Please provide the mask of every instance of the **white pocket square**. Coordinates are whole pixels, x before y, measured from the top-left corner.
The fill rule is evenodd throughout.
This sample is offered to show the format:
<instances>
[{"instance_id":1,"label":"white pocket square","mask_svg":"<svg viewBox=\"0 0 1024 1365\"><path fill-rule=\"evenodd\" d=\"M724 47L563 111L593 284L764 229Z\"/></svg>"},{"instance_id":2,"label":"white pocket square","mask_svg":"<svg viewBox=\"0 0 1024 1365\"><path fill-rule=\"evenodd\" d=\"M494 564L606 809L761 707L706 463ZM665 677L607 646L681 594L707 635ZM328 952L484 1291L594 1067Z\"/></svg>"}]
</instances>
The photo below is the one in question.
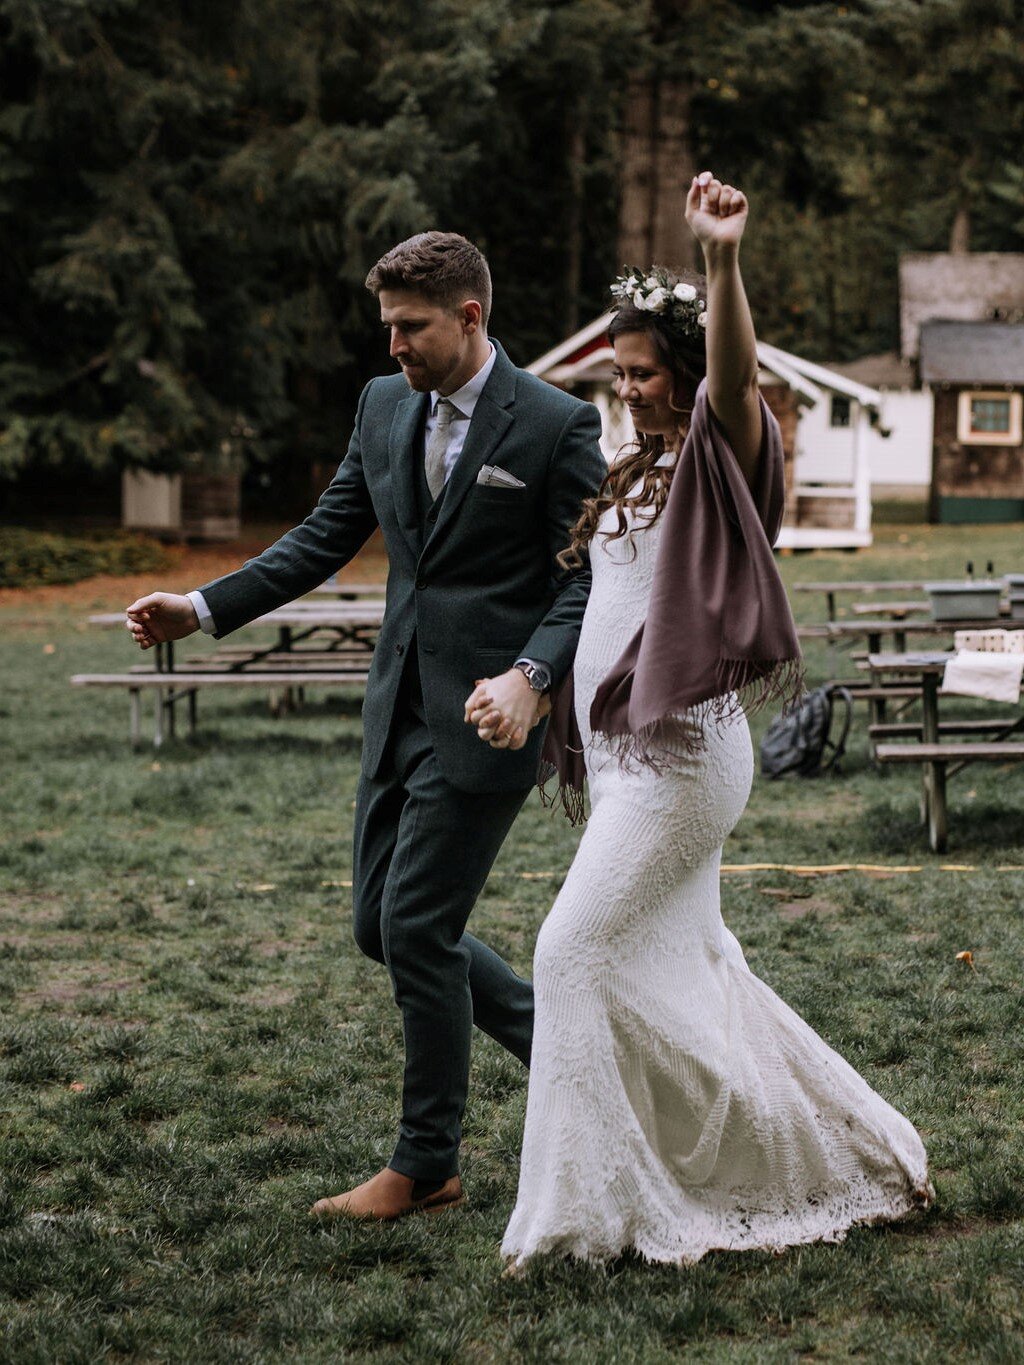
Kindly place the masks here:
<instances>
[{"instance_id":1,"label":"white pocket square","mask_svg":"<svg viewBox=\"0 0 1024 1365\"><path fill-rule=\"evenodd\" d=\"M476 482L480 485L512 489L526 488L526 484L521 480L500 467L495 465L483 465L479 473Z\"/></svg>"}]
</instances>

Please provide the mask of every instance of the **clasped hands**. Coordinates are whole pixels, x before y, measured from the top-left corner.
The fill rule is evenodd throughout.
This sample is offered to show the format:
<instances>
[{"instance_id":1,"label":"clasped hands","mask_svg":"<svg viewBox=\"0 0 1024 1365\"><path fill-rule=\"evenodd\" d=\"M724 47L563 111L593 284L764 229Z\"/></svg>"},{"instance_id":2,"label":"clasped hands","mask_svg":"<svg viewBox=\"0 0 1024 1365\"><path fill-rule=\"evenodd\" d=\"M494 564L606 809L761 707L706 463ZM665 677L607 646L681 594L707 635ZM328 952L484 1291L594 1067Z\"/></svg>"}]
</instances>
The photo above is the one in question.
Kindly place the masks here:
<instances>
[{"instance_id":1,"label":"clasped hands","mask_svg":"<svg viewBox=\"0 0 1024 1365\"><path fill-rule=\"evenodd\" d=\"M550 710L550 696L533 691L522 671L514 668L494 678L478 680L465 705L465 722L476 727L479 738L495 748L518 750L525 745L529 732Z\"/></svg>"}]
</instances>

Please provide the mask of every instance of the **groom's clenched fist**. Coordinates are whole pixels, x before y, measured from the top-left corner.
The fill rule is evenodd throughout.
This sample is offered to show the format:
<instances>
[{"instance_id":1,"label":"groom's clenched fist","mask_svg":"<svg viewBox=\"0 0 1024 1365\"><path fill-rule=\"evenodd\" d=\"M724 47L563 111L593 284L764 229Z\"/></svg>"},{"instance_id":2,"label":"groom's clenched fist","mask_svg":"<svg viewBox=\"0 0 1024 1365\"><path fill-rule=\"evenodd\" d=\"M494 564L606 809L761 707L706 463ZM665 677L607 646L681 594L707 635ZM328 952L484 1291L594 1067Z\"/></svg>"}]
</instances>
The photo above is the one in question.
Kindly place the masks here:
<instances>
[{"instance_id":1,"label":"groom's clenched fist","mask_svg":"<svg viewBox=\"0 0 1024 1365\"><path fill-rule=\"evenodd\" d=\"M164 592L155 592L138 599L126 609L126 625L138 645L143 649L184 638L199 629L199 621L196 611L188 597Z\"/></svg>"},{"instance_id":2,"label":"groom's clenched fist","mask_svg":"<svg viewBox=\"0 0 1024 1365\"><path fill-rule=\"evenodd\" d=\"M525 744L529 732L540 718L540 703L546 699L532 688L523 673L514 668L494 678L481 680L465 703L465 722L475 726L480 738L496 748L521 749Z\"/></svg>"}]
</instances>

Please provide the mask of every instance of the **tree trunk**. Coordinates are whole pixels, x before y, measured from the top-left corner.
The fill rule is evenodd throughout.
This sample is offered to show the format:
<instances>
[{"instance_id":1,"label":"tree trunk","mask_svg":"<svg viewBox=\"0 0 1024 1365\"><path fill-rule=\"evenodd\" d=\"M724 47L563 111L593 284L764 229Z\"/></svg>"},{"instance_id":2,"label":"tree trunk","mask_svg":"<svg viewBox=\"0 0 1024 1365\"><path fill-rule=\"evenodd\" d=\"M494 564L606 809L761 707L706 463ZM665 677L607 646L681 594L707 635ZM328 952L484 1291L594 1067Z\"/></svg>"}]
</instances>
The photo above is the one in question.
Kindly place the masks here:
<instances>
[{"instance_id":1,"label":"tree trunk","mask_svg":"<svg viewBox=\"0 0 1024 1365\"><path fill-rule=\"evenodd\" d=\"M970 250L970 238L971 232L970 211L966 203L962 202L957 208L951 228L949 242L949 252L955 254L967 254Z\"/></svg>"},{"instance_id":2,"label":"tree trunk","mask_svg":"<svg viewBox=\"0 0 1024 1365\"><path fill-rule=\"evenodd\" d=\"M644 266L651 263L651 229L656 171L654 153L655 117L654 78L647 73L633 76L627 88L620 156L621 197L620 204L617 267Z\"/></svg>"},{"instance_id":3,"label":"tree trunk","mask_svg":"<svg viewBox=\"0 0 1024 1365\"><path fill-rule=\"evenodd\" d=\"M696 169L690 139L690 107L692 92L688 80L678 78L663 78L658 85L658 119L655 149L656 167L656 188L653 219L651 261L668 266L697 268L700 263L698 245L685 220L685 196Z\"/></svg>"},{"instance_id":4,"label":"tree trunk","mask_svg":"<svg viewBox=\"0 0 1024 1365\"><path fill-rule=\"evenodd\" d=\"M579 327L579 306L582 278L584 195L584 179L586 144L584 102L581 97L569 103L566 112L566 145L567 197L565 230L566 252L564 297L565 301L563 325L566 335L572 335Z\"/></svg>"},{"instance_id":5,"label":"tree trunk","mask_svg":"<svg viewBox=\"0 0 1024 1365\"><path fill-rule=\"evenodd\" d=\"M627 91L623 138L621 148L621 197L619 227L619 264L645 266L655 263L675 268L698 265L697 244L684 220L685 194L696 168L690 141L690 84L683 78L658 78L649 73L634 77Z\"/></svg>"}]
</instances>

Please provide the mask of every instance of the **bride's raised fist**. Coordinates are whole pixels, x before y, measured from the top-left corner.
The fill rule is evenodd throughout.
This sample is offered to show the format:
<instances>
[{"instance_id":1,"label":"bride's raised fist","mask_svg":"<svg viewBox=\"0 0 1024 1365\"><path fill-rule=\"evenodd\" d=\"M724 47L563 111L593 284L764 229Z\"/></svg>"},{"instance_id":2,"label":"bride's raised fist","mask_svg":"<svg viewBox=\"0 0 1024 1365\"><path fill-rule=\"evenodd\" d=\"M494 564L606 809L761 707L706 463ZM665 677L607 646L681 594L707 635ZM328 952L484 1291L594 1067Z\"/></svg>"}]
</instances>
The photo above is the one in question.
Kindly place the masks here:
<instances>
[{"instance_id":1,"label":"bride's raised fist","mask_svg":"<svg viewBox=\"0 0 1024 1365\"><path fill-rule=\"evenodd\" d=\"M719 180L708 170L693 177L687 196L685 215L692 231L705 248L724 245L737 246L743 234L749 207L746 197L740 190Z\"/></svg>"}]
</instances>

